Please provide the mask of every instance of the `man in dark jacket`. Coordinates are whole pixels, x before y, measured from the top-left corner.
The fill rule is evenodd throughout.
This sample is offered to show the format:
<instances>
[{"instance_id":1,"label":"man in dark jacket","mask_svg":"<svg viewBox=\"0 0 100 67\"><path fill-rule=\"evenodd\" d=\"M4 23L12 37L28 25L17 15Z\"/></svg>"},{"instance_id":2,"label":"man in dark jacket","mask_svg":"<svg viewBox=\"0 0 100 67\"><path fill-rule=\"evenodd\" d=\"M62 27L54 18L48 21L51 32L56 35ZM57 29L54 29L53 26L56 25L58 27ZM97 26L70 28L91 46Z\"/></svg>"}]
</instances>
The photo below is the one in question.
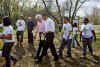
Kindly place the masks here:
<instances>
[{"instance_id":1,"label":"man in dark jacket","mask_svg":"<svg viewBox=\"0 0 100 67\"><path fill-rule=\"evenodd\" d=\"M34 22L32 21L32 17L28 17L27 29L28 33L28 42L29 44L33 44L33 32L32 31L34 26Z\"/></svg>"}]
</instances>

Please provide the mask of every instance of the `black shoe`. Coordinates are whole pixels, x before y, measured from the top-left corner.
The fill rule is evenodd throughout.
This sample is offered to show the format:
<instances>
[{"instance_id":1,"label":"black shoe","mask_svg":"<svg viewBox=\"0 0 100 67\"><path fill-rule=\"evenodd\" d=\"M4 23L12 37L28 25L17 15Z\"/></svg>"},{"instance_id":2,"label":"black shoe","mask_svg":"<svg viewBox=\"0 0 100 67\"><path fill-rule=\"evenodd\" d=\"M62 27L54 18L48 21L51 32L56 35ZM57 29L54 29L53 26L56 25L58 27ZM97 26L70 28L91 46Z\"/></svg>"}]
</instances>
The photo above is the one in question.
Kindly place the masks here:
<instances>
[{"instance_id":1,"label":"black shoe","mask_svg":"<svg viewBox=\"0 0 100 67\"><path fill-rule=\"evenodd\" d=\"M58 57L63 59L63 55L58 55L60 56Z\"/></svg>"},{"instance_id":2,"label":"black shoe","mask_svg":"<svg viewBox=\"0 0 100 67\"><path fill-rule=\"evenodd\" d=\"M72 46L72 48L75 48L75 46Z\"/></svg>"},{"instance_id":3,"label":"black shoe","mask_svg":"<svg viewBox=\"0 0 100 67\"><path fill-rule=\"evenodd\" d=\"M18 60L16 59L14 59L13 62L13 64L16 64Z\"/></svg>"},{"instance_id":4,"label":"black shoe","mask_svg":"<svg viewBox=\"0 0 100 67\"><path fill-rule=\"evenodd\" d=\"M58 61L59 59L60 58L56 57L55 56L54 61Z\"/></svg>"},{"instance_id":5,"label":"black shoe","mask_svg":"<svg viewBox=\"0 0 100 67\"><path fill-rule=\"evenodd\" d=\"M34 59L38 59L37 55L36 57L35 55Z\"/></svg>"},{"instance_id":6,"label":"black shoe","mask_svg":"<svg viewBox=\"0 0 100 67\"><path fill-rule=\"evenodd\" d=\"M37 59L34 61L38 64L42 62L42 60Z\"/></svg>"},{"instance_id":7,"label":"black shoe","mask_svg":"<svg viewBox=\"0 0 100 67\"><path fill-rule=\"evenodd\" d=\"M65 57L72 57L72 55L68 55Z\"/></svg>"}]
</instances>

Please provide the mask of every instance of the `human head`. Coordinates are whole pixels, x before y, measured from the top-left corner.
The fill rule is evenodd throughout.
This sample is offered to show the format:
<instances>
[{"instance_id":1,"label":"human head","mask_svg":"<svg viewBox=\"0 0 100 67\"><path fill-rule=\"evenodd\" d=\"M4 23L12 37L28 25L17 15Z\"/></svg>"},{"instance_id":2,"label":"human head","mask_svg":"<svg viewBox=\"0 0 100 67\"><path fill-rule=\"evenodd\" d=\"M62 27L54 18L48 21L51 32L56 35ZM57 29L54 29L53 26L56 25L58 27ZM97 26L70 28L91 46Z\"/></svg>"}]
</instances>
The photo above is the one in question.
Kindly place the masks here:
<instances>
[{"instance_id":1,"label":"human head","mask_svg":"<svg viewBox=\"0 0 100 67\"><path fill-rule=\"evenodd\" d=\"M42 19L42 15L40 14L38 14L35 16L36 20L41 21Z\"/></svg>"},{"instance_id":2,"label":"human head","mask_svg":"<svg viewBox=\"0 0 100 67\"><path fill-rule=\"evenodd\" d=\"M84 24L88 24L89 23L89 19L88 18L84 18Z\"/></svg>"},{"instance_id":3,"label":"human head","mask_svg":"<svg viewBox=\"0 0 100 67\"><path fill-rule=\"evenodd\" d=\"M43 19L46 20L47 20L48 16L47 14L43 14Z\"/></svg>"},{"instance_id":4,"label":"human head","mask_svg":"<svg viewBox=\"0 0 100 67\"><path fill-rule=\"evenodd\" d=\"M11 25L11 22L8 16L7 16L3 18L3 24L4 26L8 26Z\"/></svg>"},{"instance_id":5,"label":"human head","mask_svg":"<svg viewBox=\"0 0 100 67\"><path fill-rule=\"evenodd\" d=\"M31 22L32 21L32 17L28 17L28 22Z\"/></svg>"},{"instance_id":6,"label":"human head","mask_svg":"<svg viewBox=\"0 0 100 67\"><path fill-rule=\"evenodd\" d=\"M69 23L69 18L68 17L64 17L64 23L66 23L64 24Z\"/></svg>"},{"instance_id":7,"label":"human head","mask_svg":"<svg viewBox=\"0 0 100 67\"><path fill-rule=\"evenodd\" d=\"M20 15L20 19L24 19L24 16L22 15Z\"/></svg>"},{"instance_id":8,"label":"human head","mask_svg":"<svg viewBox=\"0 0 100 67\"><path fill-rule=\"evenodd\" d=\"M77 27L77 23L75 23L74 22L73 27Z\"/></svg>"}]
</instances>

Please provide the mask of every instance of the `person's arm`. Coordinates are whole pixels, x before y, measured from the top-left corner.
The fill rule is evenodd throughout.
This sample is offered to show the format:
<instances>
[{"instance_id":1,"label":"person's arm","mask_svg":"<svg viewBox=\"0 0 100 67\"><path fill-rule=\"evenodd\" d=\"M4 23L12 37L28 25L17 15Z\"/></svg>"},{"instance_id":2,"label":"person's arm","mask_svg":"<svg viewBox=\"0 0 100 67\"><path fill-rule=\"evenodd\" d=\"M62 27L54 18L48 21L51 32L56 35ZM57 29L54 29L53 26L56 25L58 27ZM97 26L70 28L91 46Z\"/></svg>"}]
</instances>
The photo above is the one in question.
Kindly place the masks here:
<instances>
[{"instance_id":1,"label":"person's arm","mask_svg":"<svg viewBox=\"0 0 100 67\"><path fill-rule=\"evenodd\" d=\"M84 25L81 26L80 35L80 43L82 40L82 32L84 28Z\"/></svg>"},{"instance_id":2,"label":"person's arm","mask_svg":"<svg viewBox=\"0 0 100 67\"><path fill-rule=\"evenodd\" d=\"M64 23L61 31L62 36L64 33Z\"/></svg>"},{"instance_id":3,"label":"person's arm","mask_svg":"<svg viewBox=\"0 0 100 67\"><path fill-rule=\"evenodd\" d=\"M8 35L1 34L0 37L0 39L6 39L11 40L12 38L12 34L8 34Z\"/></svg>"},{"instance_id":4,"label":"person's arm","mask_svg":"<svg viewBox=\"0 0 100 67\"><path fill-rule=\"evenodd\" d=\"M94 30L92 30L93 35L94 37L95 42L96 40L96 34Z\"/></svg>"},{"instance_id":5,"label":"person's arm","mask_svg":"<svg viewBox=\"0 0 100 67\"><path fill-rule=\"evenodd\" d=\"M19 21L17 20L16 25L18 28L19 24Z\"/></svg>"},{"instance_id":6,"label":"person's arm","mask_svg":"<svg viewBox=\"0 0 100 67\"><path fill-rule=\"evenodd\" d=\"M25 21L23 21L23 24L22 24L25 31L25 25L26 27Z\"/></svg>"},{"instance_id":7,"label":"person's arm","mask_svg":"<svg viewBox=\"0 0 100 67\"><path fill-rule=\"evenodd\" d=\"M95 42L96 40L96 34L94 28L94 27L91 23L90 27L91 25L91 29L94 39Z\"/></svg>"},{"instance_id":8,"label":"person's arm","mask_svg":"<svg viewBox=\"0 0 100 67\"><path fill-rule=\"evenodd\" d=\"M80 43L82 40L82 31L80 31Z\"/></svg>"},{"instance_id":9,"label":"person's arm","mask_svg":"<svg viewBox=\"0 0 100 67\"><path fill-rule=\"evenodd\" d=\"M35 39L39 31L39 25L38 22L35 30L35 35L34 37Z\"/></svg>"}]
</instances>

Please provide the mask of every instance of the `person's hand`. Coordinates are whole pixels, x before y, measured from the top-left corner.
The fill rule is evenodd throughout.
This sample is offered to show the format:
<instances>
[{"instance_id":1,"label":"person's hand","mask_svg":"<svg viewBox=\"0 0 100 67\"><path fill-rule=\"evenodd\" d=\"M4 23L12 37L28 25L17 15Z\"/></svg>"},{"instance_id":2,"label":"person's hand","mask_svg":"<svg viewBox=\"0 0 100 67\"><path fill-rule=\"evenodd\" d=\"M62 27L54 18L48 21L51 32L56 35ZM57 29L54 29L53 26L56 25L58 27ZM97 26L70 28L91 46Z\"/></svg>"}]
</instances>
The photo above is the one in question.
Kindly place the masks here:
<instances>
[{"instance_id":1,"label":"person's hand","mask_svg":"<svg viewBox=\"0 0 100 67\"><path fill-rule=\"evenodd\" d=\"M21 22L19 25L20 26L22 26Z\"/></svg>"}]
</instances>

